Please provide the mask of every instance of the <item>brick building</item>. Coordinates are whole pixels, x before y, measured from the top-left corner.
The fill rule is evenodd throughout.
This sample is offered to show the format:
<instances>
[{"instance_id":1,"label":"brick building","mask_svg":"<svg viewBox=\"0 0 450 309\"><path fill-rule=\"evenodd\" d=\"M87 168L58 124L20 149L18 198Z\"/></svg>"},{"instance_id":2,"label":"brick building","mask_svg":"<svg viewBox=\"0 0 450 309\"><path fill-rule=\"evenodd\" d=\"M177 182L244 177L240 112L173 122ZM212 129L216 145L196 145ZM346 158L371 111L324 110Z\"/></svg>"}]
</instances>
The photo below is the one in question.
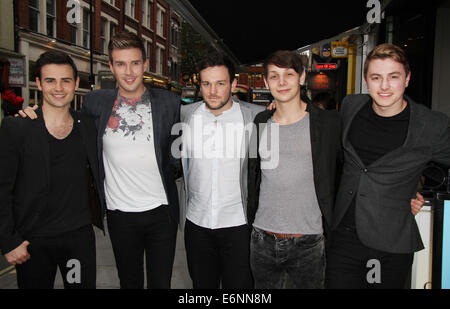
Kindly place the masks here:
<instances>
[{"instance_id":1,"label":"brick building","mask_svg":"<svg viewBox=\"0 0 450 309\"><path fill-rule=\"evenodd\" d=\"M145 82L157 87L171 88L172 81L178 81L180 75L178 62L180 62L179 50L181 25L181 18L179 14L171 9L167 2L163 0L29 0L14 1L17 26L17 34L16 39L19 53L25 55L27 72L27 86L22 88L22 95L26 102L35 103L38 97L37 87L35 82L34 65L40 54L50 49L58 49L66 52L74 59L80 74L80 88L77 92L73 107L78 108L81 104L83 95L91 89L91 73L94 77L95 88L114 87L115 83L109 70L107 51L107 47L110 37L115 33L124 29L136 33L143 39L147 55L150 60L145 77ZM90 13L92 9L93 20L91 25ZM91 38L93 43L91 49Z\"/></svg>"}]
</instances>

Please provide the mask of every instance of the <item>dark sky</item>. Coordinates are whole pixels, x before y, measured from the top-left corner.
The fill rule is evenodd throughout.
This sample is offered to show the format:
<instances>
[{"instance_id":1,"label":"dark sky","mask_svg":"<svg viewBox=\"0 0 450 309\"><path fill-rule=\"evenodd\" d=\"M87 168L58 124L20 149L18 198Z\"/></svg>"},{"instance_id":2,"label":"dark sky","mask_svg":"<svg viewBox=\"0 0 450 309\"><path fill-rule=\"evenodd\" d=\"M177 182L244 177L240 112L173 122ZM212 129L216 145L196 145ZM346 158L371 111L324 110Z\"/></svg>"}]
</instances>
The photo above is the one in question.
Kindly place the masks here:
<instances>
[{"instance_id":1,"label":"dark sky","mask_svg":"<svg viewBox=\"0 0 450 309\"><path fill-rule=\"evenodd\" d=\"M366 7L367 0L325 0L311 0L307 1L299 0L275 0L271 1L253 0L188 0L242 63L253 63L263 60L270 52L280 49L286 49L293 50L333 36L358 26L365 22L367 13L370 9Z\"/></svg>"}]
</instances>

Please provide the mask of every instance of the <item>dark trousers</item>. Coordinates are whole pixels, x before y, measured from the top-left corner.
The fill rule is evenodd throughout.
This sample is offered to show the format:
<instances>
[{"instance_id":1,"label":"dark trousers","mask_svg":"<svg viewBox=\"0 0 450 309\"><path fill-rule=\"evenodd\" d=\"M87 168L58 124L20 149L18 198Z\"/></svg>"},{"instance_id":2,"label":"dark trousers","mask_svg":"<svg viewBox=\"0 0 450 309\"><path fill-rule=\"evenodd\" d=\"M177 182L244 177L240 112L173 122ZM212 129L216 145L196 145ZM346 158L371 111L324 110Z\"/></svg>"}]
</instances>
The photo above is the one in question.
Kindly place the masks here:
<instances>
[{"instance_id":1,"label":"dark trousers","mask_svg":"<svg viewBox=\"0 0 450 309\"><path fill-rule=\"evenodd\" d=\"M221 287L225 289L251 289L253 286L249 260L249 242L250 232L247 225L235 227L219 229L207 229L196 225L188 220L186 220L185 233L185 243L189 273L193 282L194 289L217 289Z\"/></svg>"},{"instance_id":2,"label":"dark trousers","mask_svg":"<svg viewBox=\"0 0 450 309\"><path fill-rule=\"evenodd\" d=\"M327 258L327 265L326 284L327 288L348 289L402 289L406 287L406 281L411 270L413 259L413 253L405 254L396 254L384 252L366 247L359 239L357 235L356 229L347 227L340 225L333 233L331 246Z\"/></svg>"},{"instance_id":3,"label":"dark trousers","mask_svg":"<svg viewBox=\"0 0 450 309\"><path fill-rule=\"evenodd\" d=\"M60 234L53 236L31 237L27 240L31 243L27 248L31 258L25 263L16 265L18 287L21 289L53 289L57 268L59 267L63 280L65 289L96 289L96 259L95 236L92 226L90 225L76 230Z\"/></svg>"},{"instance_id":4,"label":"dark trousers","mask_svg":"<svg viewBox=\"0 0 450 309\"><path fill-rule=\"evenodd\" d=\"M107 211L107 217L108 229L112 244L120 281L120 287L123 289L142 289L144 286L144 272L143 261L145 252L147 283L147 289L170 289L172 270L175 252L177 228L177 223L170 217L169 208L166 204L149 211L136 213L116 211Z\"/></svg>"},{"instance_id":5,"label":"dark trousers","mask_svg":"<svg viewBox=\"0 0 450 309\"><path fill-rule=\"evenodd\" d=\"M286 288L309 289L323 289L325 277L325 248L324 237L322 234L314 235L306 235L302 237L290 238L279 238L254 227L251 237L251 266L256 289L279 289Z\"/></svg>"}]
</instances>

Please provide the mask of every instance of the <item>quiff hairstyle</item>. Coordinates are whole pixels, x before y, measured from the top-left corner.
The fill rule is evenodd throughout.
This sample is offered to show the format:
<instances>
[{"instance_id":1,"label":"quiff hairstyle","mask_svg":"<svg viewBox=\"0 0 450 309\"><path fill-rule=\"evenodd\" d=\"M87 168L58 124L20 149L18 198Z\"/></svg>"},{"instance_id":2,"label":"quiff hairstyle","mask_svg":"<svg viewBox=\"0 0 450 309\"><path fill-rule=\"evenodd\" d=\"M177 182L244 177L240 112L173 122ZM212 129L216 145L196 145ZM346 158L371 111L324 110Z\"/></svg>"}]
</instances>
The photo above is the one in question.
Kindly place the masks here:
<instances>
[{"instance_id":1,"label":"quiff hairstyle","mask_svg":"<svg viewBox=\"0 0 450 309\"><path fill-rule=\"evenodd\" d=\"M112 55L112 51L118 49L122 49L137 48L141 50L143 62L146 60L146 51L143 43L141 39L135 34L126 30L119 32L112 37L108 45L109 61L113 63Z\"/></svg>"},{"instance_id":2,"label":"quiff hairstyle","mask_svg":"<svg viewBox=\"0 0 450 309\"><path fill-rule=\"evenodd\" d=\"M293 69L300 75L302 75L305 69L303 62L299 54L294 51L283 50L279 50L271 54L265 59L263 67L264 67L264 75L267 79L268 73L268 65L274 65L281 68Z\"/></svg>"},{"instance_id":3,"label":"quiff hairstyle","mask_svg":"<svg viewBox=\"0 0 450 309\"><path fill-rule=\"evenodd\" d=\"M403 65L407 77L408 73L409 75L410 69L409 62L403 49L393 44L386 43L377 46L369 53L365 61L364 66L364 77L366 78L367 76L369 65L372 60L379 59L390 59Z\"/></svg>"}]
</instances>

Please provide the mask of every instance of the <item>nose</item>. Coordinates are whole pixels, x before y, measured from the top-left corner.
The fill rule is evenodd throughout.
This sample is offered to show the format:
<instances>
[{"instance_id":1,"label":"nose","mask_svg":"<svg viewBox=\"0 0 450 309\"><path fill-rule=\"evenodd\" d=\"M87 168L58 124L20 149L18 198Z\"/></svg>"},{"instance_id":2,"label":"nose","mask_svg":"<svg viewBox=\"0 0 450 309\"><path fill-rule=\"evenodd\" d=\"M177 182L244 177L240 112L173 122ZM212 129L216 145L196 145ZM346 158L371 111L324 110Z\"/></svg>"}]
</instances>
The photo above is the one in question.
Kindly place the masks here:
<instances>
[{"instance_id":1,"label":"nose","mask_svg":"<svg viewBox=\"0 0 450 309\"><path fill-rule=\"evenodd\" d=\"M61 80L57 80L55 85L55 89L56 91L60 91L63 90L63 81Z\"/></svg>"},{"instance_id":2,"label":"nose","mask_svg":"<svg viewBox=\"0 0 450 309\"><path fill-rule=\"evenodd\" d=\"M382 90L386 90L390 88L389 82L388 78L383 78L381 84L381 88Z\"/></svg>"},{"instance_id":3,"label":"nose","mask_svg":"<svg viewBox=\"0 0 450 309\"><path fill-rule=\"evenodd\" d=\"M285 80L284 76L281 75L279 79L279 85L282 86L286 84L286 78Z\"/></svg>"},{"instance_id":4,"label":"nose","mask_svg":"<svg viewBox=\"0 0 450 309\"><path fill-rule=\"evenodd\" d=\"M212 84L210 87L210 93L212 94L216 94L217 93L217 89L216 85Z\"/></svg>"},{"instance_id":5,"label":"nose","mask_svg":"<svg viewBox=\"0 0 450 309\"><path fill-rule=\"evenodd\" d=\"M131 64L127 64L126 67L125 72L127 75L131 74L132 70L131 68Z\"/></svg>"}]
</instances>

